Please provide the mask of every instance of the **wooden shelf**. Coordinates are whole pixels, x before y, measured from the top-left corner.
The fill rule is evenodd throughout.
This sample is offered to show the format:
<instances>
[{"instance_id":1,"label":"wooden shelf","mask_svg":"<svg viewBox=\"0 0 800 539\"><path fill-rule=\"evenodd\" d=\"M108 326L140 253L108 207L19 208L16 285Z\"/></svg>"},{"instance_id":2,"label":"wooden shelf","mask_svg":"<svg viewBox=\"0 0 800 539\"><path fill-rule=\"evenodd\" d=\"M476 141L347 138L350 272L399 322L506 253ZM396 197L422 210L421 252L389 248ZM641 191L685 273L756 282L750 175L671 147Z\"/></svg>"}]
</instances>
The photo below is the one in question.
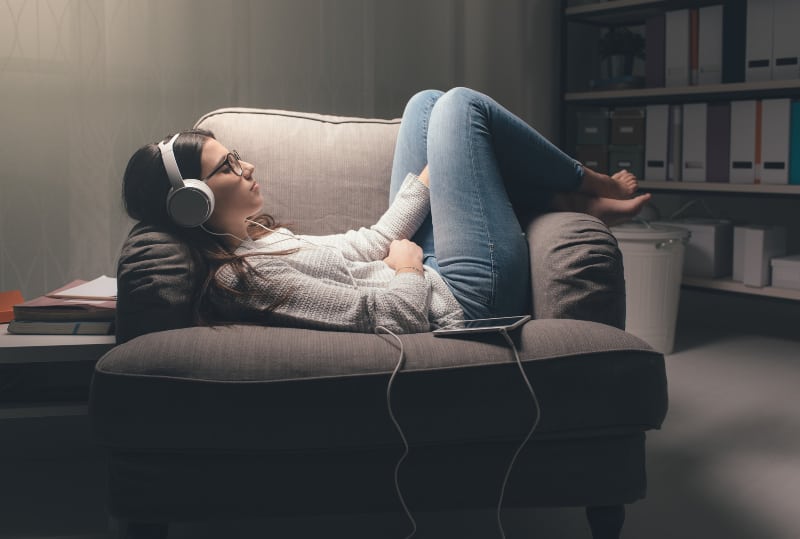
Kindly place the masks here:
<instances>
[{"instance_id":1,"label":"wooden shelf","mask_svg":"<svg viewBox=\"0 0 800 539\"><path fill-rule=\"evenodd\" d=\"M800 185L772 184L740 184L705 182L683 182L648 180L640 180L639 188L644 191L702 192L762 195L779 195L800 196Z\"/></svg>"},{"instance_id":2,"label":"wooden shelf","mask_svg":"<svg viewBox=\"0 0 800 539\"><path fill-rule=\"evenodd\" d=\"M622 101L626 104L641 103L654 103L687 102L711 100L758 99L769 98L788 97L800 95L800 80L772 80L764 81L664 88L651 88L620 90L573 92L564 94L564 100L569 103L598 104L611 104Z\"/></svg>"},{"instance_id":3,"label":"wooden shelf","mask_svg":"<svg viewBox=\"0 0 800 539\"><path fill-rule=\"evenodd\" d=\"M740 282L734 281L728 278L713 279L709 278L691 277L683 277L682 284L687 287L706 289L767 297L797 301L800 301L800 290L776 288L777 287L752 287L746 286Z\"/></svg>"},{"instance_id":4,"label":"wooden shelf","mask_svg":"<svg viewBox=\"0 0 800 539\"><path fill-rule=\"evenodd\" d=\"M722 0L613 0L609 1L600 1L584 5L574 6L566 8L564 14L568 21L602 25L628 25L643 24L647 18L665 11L690 7L698 7L722 3Z\"/></svg>"}]
</instances>

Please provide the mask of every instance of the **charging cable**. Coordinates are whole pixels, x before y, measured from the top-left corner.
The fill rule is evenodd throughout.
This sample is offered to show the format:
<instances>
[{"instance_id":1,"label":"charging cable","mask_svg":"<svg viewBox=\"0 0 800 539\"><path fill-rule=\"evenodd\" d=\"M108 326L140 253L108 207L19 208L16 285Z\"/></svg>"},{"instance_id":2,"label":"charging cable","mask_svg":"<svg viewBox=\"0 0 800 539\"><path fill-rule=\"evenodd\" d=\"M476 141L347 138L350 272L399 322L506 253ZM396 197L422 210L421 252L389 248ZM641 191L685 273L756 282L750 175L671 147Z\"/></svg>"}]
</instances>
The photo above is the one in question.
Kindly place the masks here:
<instances>
[{"instance_id":1,"label":"charging cable","mask_svg":"<svg viewBox=\"0 0 800 539\"><path fill-rule=\"evenodd\" d=\"M522 377L531 395L534 404L535 412L535 419L529 431L515 452L507 468L500 492L497 510L497 521L501 537L505 539L506 537L502 523L501 514L507 483L514 465L519 455L531 438L538 426L541 418L541 410L538 398L524 370L517 348L504 327L500 331L513 352Z\"/></svg>"},{"instance_id":2,"label":"charging cable","mask_svg":"<svg viewBox=\"0 0 800 539\"><path fill-rule=\"evenodd\" d=\"M380 330L392 336L397 342L400 350L398 362L388 382L386 396L388 412L393 423L402 440L404 448L404 452L397 462L394 471L394 482L397 495L406 515L412 524L412 532L404 539L410 539L416 534L417 528L416 522L407 506L399 485L399 470L409 453L409 445L406 437L401 427L394 414L391 402L391 390L395 379L405 360L404 347L402 340L392 331L383 326L378 326L374 329L376 334L380 334Z\"/></svg>"}]
</instances>

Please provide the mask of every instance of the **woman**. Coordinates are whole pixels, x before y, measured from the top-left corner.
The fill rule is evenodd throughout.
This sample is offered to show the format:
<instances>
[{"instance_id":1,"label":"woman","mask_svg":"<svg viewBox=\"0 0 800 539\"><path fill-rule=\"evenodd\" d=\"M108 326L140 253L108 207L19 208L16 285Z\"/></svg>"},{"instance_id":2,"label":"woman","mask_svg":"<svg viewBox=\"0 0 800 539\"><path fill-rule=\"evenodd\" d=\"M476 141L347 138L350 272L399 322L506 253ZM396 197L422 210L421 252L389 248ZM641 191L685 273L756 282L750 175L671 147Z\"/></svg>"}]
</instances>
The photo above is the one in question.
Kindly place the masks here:
<instances>
[{"instance_id":1,"label":"woman","mask_svg":"<svg viewBox=\"0 0 800 539\"><path fill-rule=\"evenodd\" d=\"M632 197L637 187L636 178L625 170L610 177L591 170L564 154L528 125L483 94L458 87L446 93L428 90L415 95L406 106L397 141L390 188L390 208L373 227L322 237L294 235L267 215L259 215L264 201L253 176L254 166L238 158L206 131L186 131L175 140L174 151L183 178L202 178L214 194L216 207L204 226L183 231L187 244L209 263L210 271L196 298L199 323L221 319L334 330L372 332L380 325L397 332L423 332L462 318L482 318L520 314L528 310L529 255L519 216L545 209L584 211L612 224L636 215L650 195ZM163 203L170 186L158 146L148 144L131 157L124 179L124 201L131 218L167 226L170 221Z\"/></svg>"}]
</instances>

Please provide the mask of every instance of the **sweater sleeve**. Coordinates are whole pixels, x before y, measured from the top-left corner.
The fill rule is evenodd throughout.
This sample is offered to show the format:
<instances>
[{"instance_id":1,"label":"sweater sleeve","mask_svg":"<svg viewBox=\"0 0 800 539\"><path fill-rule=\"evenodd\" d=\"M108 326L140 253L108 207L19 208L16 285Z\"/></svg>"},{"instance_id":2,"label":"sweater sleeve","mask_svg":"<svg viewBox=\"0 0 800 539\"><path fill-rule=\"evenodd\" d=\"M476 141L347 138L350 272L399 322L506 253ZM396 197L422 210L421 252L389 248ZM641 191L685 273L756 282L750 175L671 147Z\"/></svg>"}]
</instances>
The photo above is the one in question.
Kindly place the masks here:
<instances>
[{"instance_id":1,"label":"sweater sleeve","mask_svg":"<svg viewBox=\"0 0 800 539\"><path fill-rule=\"evenodd\" d=\"M322 236L297 236L316 244L333 247L339 250L346 259L356 261L372 261L384 258L388 255L389 246L393 240L410 238L419 228L430 211L429 188L413 174L408 174L392 204L375 225L368 228L364 227L357 230L351 230L342 234Z\"/></svg>"},{"instance_id":2,"label":"sweater sleeve","mask_svg":"<svg viewBox=\"0 0 800 539\"><path fill-rule=\"evenodd\" d=\"M225 317L234 320L258 321L266 324L326 330L373 332L378 325L400 333L429 332L430 286L426 278L414 273L401 273L396 275L386 288L357 288L333 281L312 277L286 263L280 256L259 256L248 259L257 271L249 272L245 278L238 278L229 266L222 266L217 275L218 279L237 293L213 292L212 299Z\"/></svg>"}]
</instances>

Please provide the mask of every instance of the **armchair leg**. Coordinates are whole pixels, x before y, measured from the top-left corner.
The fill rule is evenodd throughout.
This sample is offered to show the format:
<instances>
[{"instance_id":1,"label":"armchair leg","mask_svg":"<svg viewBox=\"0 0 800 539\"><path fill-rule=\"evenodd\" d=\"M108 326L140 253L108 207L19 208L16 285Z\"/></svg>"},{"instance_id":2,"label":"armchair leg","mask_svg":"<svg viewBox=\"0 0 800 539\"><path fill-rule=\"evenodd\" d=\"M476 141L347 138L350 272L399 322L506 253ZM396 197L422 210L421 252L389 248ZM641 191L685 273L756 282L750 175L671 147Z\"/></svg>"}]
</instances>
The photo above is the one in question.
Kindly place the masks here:
<instances>
[{"instance_id":1,"label":"armchair leg","mask_svg":"<svg viewBox=\"0 0 800 539\"><path fill-rule=\"evenodd\" d=\"M621 531L625 518L625 509L624 505L618 505L614 506L609 506L587 507L586 510L587 519L589 523L593 539L619 539Z\"/></svg>"}]
</instances>

